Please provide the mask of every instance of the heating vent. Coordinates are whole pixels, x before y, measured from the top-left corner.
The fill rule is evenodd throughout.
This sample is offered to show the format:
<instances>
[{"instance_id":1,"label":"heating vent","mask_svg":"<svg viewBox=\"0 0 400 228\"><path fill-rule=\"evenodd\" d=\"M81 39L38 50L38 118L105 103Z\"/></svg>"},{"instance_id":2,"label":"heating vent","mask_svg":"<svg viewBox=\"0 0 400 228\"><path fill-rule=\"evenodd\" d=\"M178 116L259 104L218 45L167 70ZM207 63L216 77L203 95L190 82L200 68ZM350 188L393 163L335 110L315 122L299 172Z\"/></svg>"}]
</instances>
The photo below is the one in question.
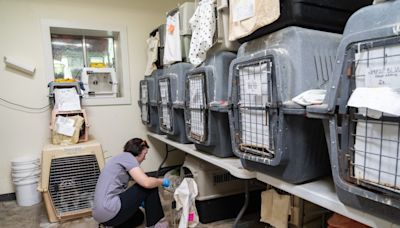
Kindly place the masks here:
<instances>
[{"instance_id":1,"label":"heating vent","mask_svg":"<svg viewBox=\"0 0 400 228\"><path fill-rule=\"evenodd\" d=\"M62 216L64 213L69 212L92 208L92 205L95 188L100 171L95 155L87 155L83 156L60 158L52 160L50 170L49 191L58 216Z\"/></svg>"},{"instance_id":2,"label":"heating vent","mask_svg":"<svg viewBox=\"0 0 400 228\"><path fill-rule=\"evenodd\" d=\"M213 181L214 185L220 184L223 183L232 181L237 180L239 179L233 176L228 172L225 173L219 174L214 174L213 177Z\"/></svg>"},{"instance_id":3,"label":"heating vent","mask_svg":"<svg viewBox=\"0 0 400 228\"><path fill-rule=\"evenodd\" d=\"M239 179L232 176L229 172L207 162L199 159L190 155L186 155L184 163L181 169L181 175L182 179L185 177L192 177L197 184L198 190L198 194L195 200L208 200L218 198L224 196L231 195L243 192L244 180Z\"/></svg>"}]
</instances>

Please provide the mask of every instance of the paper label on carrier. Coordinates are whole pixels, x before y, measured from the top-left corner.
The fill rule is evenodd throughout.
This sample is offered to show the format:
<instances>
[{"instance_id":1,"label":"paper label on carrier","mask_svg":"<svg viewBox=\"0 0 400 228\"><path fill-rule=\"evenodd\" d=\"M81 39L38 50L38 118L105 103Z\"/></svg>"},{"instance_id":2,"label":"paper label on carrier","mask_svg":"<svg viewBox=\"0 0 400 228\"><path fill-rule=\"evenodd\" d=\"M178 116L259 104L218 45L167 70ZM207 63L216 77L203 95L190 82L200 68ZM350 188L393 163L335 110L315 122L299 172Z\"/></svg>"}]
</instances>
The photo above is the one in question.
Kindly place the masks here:
<instances>
[{"instance_id":1,"label":"paper label on carrier","mask_svg":"<svg viewBox=\"0 0 400 228\"><path fill-rule=\"evenodd\" d=\"M262 84L260 79L258 78L256 79L250 79L244 80L245 92L245 94L260 95L262 95Z\"/></svg>"},{"instance_id":2,"label":"paper label on carrier","mask_svg":"<svg viewBox=\"0 0 400 228\"><path fill-rule=\"evenodd\" d=\"M61 116L58 116L56 119L56 124L55 122L56 128L56 132L63 135L70 136L70 137L74 135L75 130L74 126L75 122L73 119Z\"/></svg>"},{"instance_id":3,"label":"paper label on carrier","mask_svg":"<svg viewBox=\"0 0 400 228\"><path fill-rule=\"evenodd\" d=\"M391 64L383 67L368 67L366 71L366 87L381 87L400 88L400 65Z\"/></svg>"},{"instance_id":4,"label":"paper label on carrier","mask_svg":"<svg viewBox=\"0 0 400 228\"><path fill-rule=\"evenodd\" d=\"M141 85L142 91L142 102L145 103L147 102L147 96L148 92L147 89L147 85Z\"/></svg>"},{"instance_id":5,"label":"paper label on carrier","mask_svg":"<svg viewBox=\"0 0 400 228\"><path fill-rule=\"evenodd\" d=\"M167 95L168 91L166 87L166 84L161 85L160 83L160 92L161 98L167 98Z\"/></svg>"},{"instance_id":6,"label":"paper label on carrier","mask_svg":"<svg viewBox=\"0 0 400 228\"><path fill-rule=\"evenodd\" d=\"M255 0L238 0L236 5L234 9L233 8L233 12L232 19L233 17L233 22L237 22L245 20L249 18L254 17L255 13Z\"/></svg>"},{"instance_id":7,"label":"paper label on carrier","mask_svg":"<svg viewBox=\"0 0 400 228\"><path fill-rule=\"evenodd\" d=\"M54 90L55 100L55 107L60 111L70 111L79 110L81 109L80 100L79 96L74 88L69 88L65 89L56 89Z\"/></svg>"}]
</instances>

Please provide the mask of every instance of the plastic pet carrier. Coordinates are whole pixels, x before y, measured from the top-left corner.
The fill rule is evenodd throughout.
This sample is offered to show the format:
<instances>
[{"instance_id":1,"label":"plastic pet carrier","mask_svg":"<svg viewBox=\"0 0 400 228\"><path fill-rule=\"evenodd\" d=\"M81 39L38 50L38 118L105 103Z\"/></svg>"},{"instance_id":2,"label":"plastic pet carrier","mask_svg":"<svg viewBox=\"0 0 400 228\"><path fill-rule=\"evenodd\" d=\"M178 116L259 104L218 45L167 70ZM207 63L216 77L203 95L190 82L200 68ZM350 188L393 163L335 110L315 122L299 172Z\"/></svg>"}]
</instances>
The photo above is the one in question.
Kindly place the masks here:
<instances>
[{"instance_id":1,"label":"plastic pet carrier","mask_svg":"<svg viewBox=\"0 0 400 228\"><path fill-rule=\"evenodd\" d=\"M301 183L328 174L330 170L329 160L322 121L306 118L306 112L305 107L294 103L291 99L301 93L310 89L325 88L332 76L332 68L335 54L341 35L296 27L288 27L272 34L244 44L240 47L237 59L231 62L230 71L229 93L234 107L230 113L231 135L235 154L240 158L245 168L257 170L282 179L291 183Z\"/></svg>"},{"instance_id":2,"label":"plastic pet carrier","mask_svg":"<svg viewBox=\"0 0 400 228\"><path fill-rule=\"evenodd\" d=\"M213 39L213 44L207 52L207 55L214 55L219 52L224 51L237 51L240 45L237 41L229 41L229 0L211 0L214 2L215 16L215 31ZM196 11L199 4L203 0L195 0Z\"/></svg>"},{"instance_id":3,"label":"plastic pet carrier","mask_svg":"<svg viewBox=\"0 0 400 228\"><path fill-rule=\"evenodd\" d=\"M191 142L187 138L185 129L184 116L184 107L185 85L185 78L186 74L192 67L192 65L188 63L178 63L171 65L163 70L163 75L158 79L159 99L159 105L158 107L160 128L162 132L166 133L168 138L175 141L182 143L187 143Z\"/></svg>"},{"instance_id":4,"label":"plastic pet carrier","mask_svg":"<svg viewBox=\"0 0 400 228\"><path fill-rule=\"evenodd\" d=\"M335 79L332 84L324 104L319 106L311 106L306 109L310 114L324 119L327 138L329 145L333 176L338 196L343 203L394 222L400 225L400 154L399 149L400 139L400 120L398 111L393 113L393 109L398 107L398 90L400 86L400 34L400 1L389 1L371 6L366 7L356 12L348 21L343 38L338 49L336 64L334 72Z\"/></svg>"},{"instance_id":5,"label":"plastic pet carrier","mask_svg":"<svg viewBox=\"0 0 400 228\"><path fill-rule=\"evenodd\" d=\"M84 88L85 88L84 92L86 97L117 97L118 93L118 82L115 70L114 68L82 68L82 74L81 78Z\"/></svg>"},{"instance_id":6,"label":"plastic pet carrier","mask_svg":"<svg viewBox=\"0 0 400 228\"><path fill-rule=\"evenodd\" d=\"M246 42L248 41L273 32L288 26L298 26L313 29L337 33L342 33L347 20L354 12L364 6L372 4L372 0L354 0L350 1L346 0L279 0L279 3L274 3L279 5L277 19L271 23L271 21L267 24L257 24L256 22L254 26L259 25L258 29L247 36L238 39L240 43ZM256 3L247 3L246 9L251 9L256 13L249 14L243 13L243 6L238 8L243 2L239 0L230 1L231 5L231 25L232 29L243 26L243 23L248 23L252 21L259 22L266 18L270 12L270 7L266 1L259 1L260 5ZM263 7L263 10L258 9L255 11L254 7Z\"/></svg>"},{"instance_id":7,"label":"plastic pet carrier","mask_svg":"<svg viewBox=\"0 0 400 228\"><path fill-rule=\"evenodd\" d=\"M186 133L189 140L195 143L195 147L199 150L207 152L219 157L226 157L233 156L232 148L229 125L228 110L228 87L227 87L229 75L229 65L236 55L229 52L220 52L220 53L207 59L202 65L188 72L186 80L186 103L185 113Z\"/></svg>"},{"instance_id":8,"label":"plastic pet carrier","mask_svg":"<svg viewBox=\"0 0 400 228\"><path fill-rule=\"evenodd\" d=\"M151 32L149 35L150 35L150 37L156 37L158 32L159 41L159 45L158 49L157 60L155 63L158 69L163 68L164 47L165 43L165 32L166 25L164 24L162 24Z\"/></svg>"},{"instance_id":9,"label":"plastic pet carrier","mask_svg":"<svg viewBox=\"0 0 400 228\"><path fill-rule=\"evenodd\" d=\"M51 82L48 84L49 90L49 98L50 106L53 107L54 107L55 103L55 90L60 89L75 89L77 94L78 94L81 102L83 95L83 94L80 83L78 82ZM83 83L82 86L83 88Z\"/></svg>"},{"instance_id":10,"label":"plastic pet carrier","mask_svg":"<svg viewBox=\"0 0 400 228\"><path fill-rule=\"evenodd\" d=\"M85 142L89 140L89 127L90 127L89 123L85 109L78 110L74 111L58 111L57 109L53 109L51 113L51 118L50 127L52 135L52 140L53 144L75 144L79 142ZM71 127L75 128L71 134L66 133L61 130L64 128L59 129L59 124L65 125L68 121L72 121L72 125Z\"/></svg>"},{"instance_id":11,"label":"plastic pet carrier","mask_svg":"<svg viewBox=\"0 0 400 228\"><path fill-rule=\"evenodd\" d=\"M157 101L159 88L158 90L158 82L157 84L158 79L163 73L163 69L159 69L152 72L152 76L145 76L145 79L140 81L140 99L138 103L141 110L141 115L142 123L146 125L148 130L154 133L161 134L165 134L160 130L159 121L158 103Z\"/></svg>"},{"instance_id":12,"label":"plastic pet carrier","mask_svg":"<svg viewBox=\"0 0 400 228\"><path fill-rule=\"evenodd\" d=\"M43 194L44 201L48 216L49 222L57 222L91 215L91 209L93 205L94 192L100 171L104 166L104 159L101 146L98 142L90 141L78 145L64 146L48 145L44 147L42 154L42 164L41 181L39 189Z\"/></svg>"},{"instance_id":13,"label":"plastic pet carrier","mask_svg":"<svg viewBox=\"0 0 400 228\"><path fill-rule=\"evenodd\" d=\"M169 16L175 15L178 11L179 13L179 23L180 31L179 31L181 43L181 47L182 61L187 62L188 62L188 59L187 59L190 47L190 42L192 34L191 27L190 29L189 21L192 16L194 12L194 2L184 2L184 3L179 6L179 7L174 9L169 12L168 13ZM172 29L173 31L173 28L165 28L167 33L168 31Z\"/></svg>"},{"instance_id":14,"label":"plastic pet carrier","mask_svg":"<svg viewBox=\"0 0 400 228\"><path fill-rule=\"evenodd\" d=\"M182 178L187 177L192 177L198 185L198 194L195 201L197 210L199 215L199 219L202 224L230 218L233 218L237 216L244 203L244 197L245 181L234 177L227 171L192 156L187 155L181 169L181 174ZM254 190L255 189L260 189L253 184L251 188L253 191L250 192L250 201L246 213L256 212L256 211L260 210L260 203L261 201L260 190Z\"/></svg>"}]
</instances>

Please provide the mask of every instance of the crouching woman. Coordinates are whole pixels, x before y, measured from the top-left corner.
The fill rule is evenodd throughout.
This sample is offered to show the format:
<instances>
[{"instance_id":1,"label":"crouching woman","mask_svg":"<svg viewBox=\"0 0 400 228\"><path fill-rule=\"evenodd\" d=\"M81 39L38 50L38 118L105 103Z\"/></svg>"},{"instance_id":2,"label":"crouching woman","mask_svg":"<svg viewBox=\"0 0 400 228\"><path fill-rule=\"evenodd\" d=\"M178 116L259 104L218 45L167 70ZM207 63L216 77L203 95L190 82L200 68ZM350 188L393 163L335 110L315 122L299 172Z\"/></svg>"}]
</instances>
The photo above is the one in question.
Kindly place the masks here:
<instances>
[{"instance_id":1,"label":"crouching woman","mask_svg":"<svg viewBox=\"0 0 400 228\"><path fill-rule=\"evenodd\" d=\"M149 148L147 142L139 138L133 138L126 143L124 147L124 151L108 160L105 166L102 170L97 183L94 198L94 204L92 214L96 221L106 226L119 227L134 227L143 223L144 215L139 206L144 203L146 215L146 223L148 227L167 227L168 223L162 220L164 214L160 200L158 190L158 186L169 186L169 180L165 179L150 177L145 174L140 165L144 161ZM132 178L136 183L128 188L128 181Z\"/></svg>"}]
</instances>

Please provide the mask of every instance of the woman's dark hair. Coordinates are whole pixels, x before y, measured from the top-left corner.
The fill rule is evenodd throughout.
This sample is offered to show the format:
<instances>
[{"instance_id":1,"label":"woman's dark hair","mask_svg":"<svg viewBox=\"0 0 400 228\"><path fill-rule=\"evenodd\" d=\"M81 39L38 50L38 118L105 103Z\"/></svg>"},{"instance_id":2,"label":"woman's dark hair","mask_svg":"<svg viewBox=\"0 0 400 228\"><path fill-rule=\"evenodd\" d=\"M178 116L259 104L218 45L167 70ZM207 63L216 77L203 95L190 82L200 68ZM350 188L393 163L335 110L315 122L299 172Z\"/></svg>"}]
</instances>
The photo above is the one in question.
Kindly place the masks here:
<instances>
[{"instance_id":1,"label":"woman's dark hair","mask_svg":"<svg viewBox=\"0 0 400 228\"><path fill-rule=\"evenodd\" d=\"M139 156L144 148L149 148L149 147L146 141L139 138L134 138L130 140L125 144L124 149L125 152L128 152L135 156Z\"/></svg>"}]
</instances>

